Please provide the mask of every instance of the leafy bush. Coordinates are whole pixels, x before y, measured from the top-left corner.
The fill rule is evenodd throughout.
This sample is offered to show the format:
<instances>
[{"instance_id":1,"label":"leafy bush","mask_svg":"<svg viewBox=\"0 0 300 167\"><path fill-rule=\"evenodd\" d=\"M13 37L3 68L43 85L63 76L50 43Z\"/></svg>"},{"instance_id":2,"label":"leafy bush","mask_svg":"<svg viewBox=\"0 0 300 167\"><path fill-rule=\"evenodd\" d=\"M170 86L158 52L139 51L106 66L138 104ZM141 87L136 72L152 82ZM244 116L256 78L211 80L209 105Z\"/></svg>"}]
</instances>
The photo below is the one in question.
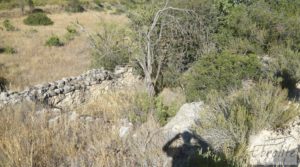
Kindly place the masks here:
<instances>
[{"instance_id":1,"label":"leafy bush","mask_svg":"<svg viewBox=\"0 0 300 167\"><path fill-rule=\"evenodd\" d=\"M34 13L30 14L24 21L24 24L29 25L35 26L42 25L53 25L53 22L46 14L42 13Z\"/></svg>"},{"instance_id":2,"label":"leafy bush","mask_svg":"<svg viewBox=\"0 0 300 167\"><path fill-rule=\"evenodd\" d=\"M13 26L11 22L9 22L11 21L7 19L3 21L3 25L7 32L8 31L15 31L18 29L14 26Z\"/></svg>"},{"instance_id":3,"label":"leafy bush","mask_svg":"<svg viewBox=\"0 0 300 167\"><path fill-rule=\"evenodd\" d=\"M46 42L46 46L57 46L55 47L63 46L64 45L59 38L60 37L55 36L51 36Z\"/></svg>"},{"instance_id":4,"label":"leafy bush","mask_svg":"<svg viewBox=\"0 0 300 167\"><path fill-rule=\"evenodd\" d=\"M78 12L84 12L85 9L84 9L80 3L80 1L78 0L69 0L68 6L66 7L66 11L69 12L77 13Z\"/></svg>"},{"instance_id":5,"label":"leafy bush","mask_svg":"<svg viewBox=\"0 0 300 167\"><path fill-rule=\"evenodd\" d=\"M276 74L276 81L279 81L282 86L282 87L287 88L291 91L295 90L296 85L300 80L300 53L297 51L293 51L292 49L284 47L285 46L273 46L270 50L270 54L272 55L271 59L273 60L271 65L270 63L269 67L269 71L271 71Z\"/></svg>"},{"instance_id":6,"label":"leafy bush","mask_svg":"<svg viewBox=\"0 0 300 167\"><path fill-rule=\"evenodd\" d=\"M3 91L5 91L8 83L7 79L5 79L5 78L0 76L0 92Z\"/></svg>"},{"instance_id":7,"label":"leafy bush","mask_svg":"<svg viewBox=\"0 0 300 167\"><path fill-rule=\"evenodd\" d=\"M8 83L7 79L5 77L5 71L7 70L5 66L2 64L0 64L0 92L3 91L5 91L7 87Z\"/></svg>"},{"instance_id":8,"label":"leafy bush","mask_svg":"<svg viewBox=\"0 0 300 167\"><path fill-rule=\"evenodd\" d=\"M1 48L0 46L0 53L12 54L16 53L16 51L13 47L8 46Z\"/></svg>"},{"instance_id":9,"label":"leafy bush","mask_svg":"<svg viewBox=\"0 0 300 167\"><path fill-rule=\"evenodd\" d=\"M118 65L125 65L129 63L129 59L131 54L132 54L130 47L134 47L131 45L131 41L129 37L131 33L127 28L128 27L122 27L118 25L112 24L105 24L104 27L104 33L100 33L96 35L91 39L93 44L95 45L95 47L93 55L92 67L104 67L105 69L112 70Z\"/></svg>"},{"instance_id":10,"label":"leafy bush","mask_svg":"<svg viewBox=\"0 0 300 167\"><path fill-rule=\"evenodd\" d=\"M159 122L161 126L165 125L171 117L175 116L179 108L180 107L175 104L174 104L170 106L165 105L160 97L157 97L155 101L155 116L158 121Z\"/></svg>"},{"instance_id":11,"label":"leafy bush","mask_svg":"<svg viewBox=\"0 0 300 167\"><path fill-rule=\"evenodd\" d=\"M261 66L259 60L256 55L243 56L239 55L235 55L228 53L224 53L220 54L211 54L199 59L192 67L182 78L182 82L185 88L188 101L199 100L199 98L202 100L206 100L206 96L210 91L215 90L222 93L226 93L229 88L240 87L243 79L256 79L260 77L260 70Z\"/></svg>"},{"instance_id":12,"label":"leafy bush","mask_svg":"<svg viewBox=\"0 0 300 167\"><path fill-rule=\"evenodd\" d=\"M247 164L247 154L245 154L250 136L259 132L264 129L272 129L284 126L289 121L297 115L297 108L292 105L288 105L287 91L275 86L270 82L261 81L249 90L242 90L234 91L232 95L225 98L220 97L216 92L209 95L208 106L207 110L202 113L203 121L199 127L199 132L204 139L212 142L211 145L215 150L225 154L226 158L234 161L238 164Z\"/></svg>"},{"instance_id":13,"label":"leafy bush","mask_svg":"<svg viewBox=\"0 0 300 167\"><path fill-rule=\"evenodd\" d=\"M129 116L129 120L134 123L136 124L140 124L146 122L147 120L148 115L151 111L153 109L153 105L152 100L147 94L142 92L143 93L137 93L135 94L133 104L135 105L130 109Z\"/></svg>"},{"instance_id":14,"label":"leafy bush","mask_svg":"<svg viewBox=\"0 0 300 167\"><path fill-rule=\"evenodd\" d=\"M64 36L66 42L68 42L74 40L75 36L79 35L78 34L78 33L75 27L71 26L67 26L66 31L67 29L67 32Z\"/></svg>"},{"instance_id":15,"label":"leafy bush","mask_svg":"<svg viewBox=\"0 0 300 167\"><path fill-rule=\"evenodd\" d=\"M208 152L202 153L200 150L199 153L194 156L190 158L187 166L190 167L197 167L195 166L202 167L234 167L234 164L227 160L223 157L217 154L210 150L206 151Z\"/></svg>"}]
</instances>

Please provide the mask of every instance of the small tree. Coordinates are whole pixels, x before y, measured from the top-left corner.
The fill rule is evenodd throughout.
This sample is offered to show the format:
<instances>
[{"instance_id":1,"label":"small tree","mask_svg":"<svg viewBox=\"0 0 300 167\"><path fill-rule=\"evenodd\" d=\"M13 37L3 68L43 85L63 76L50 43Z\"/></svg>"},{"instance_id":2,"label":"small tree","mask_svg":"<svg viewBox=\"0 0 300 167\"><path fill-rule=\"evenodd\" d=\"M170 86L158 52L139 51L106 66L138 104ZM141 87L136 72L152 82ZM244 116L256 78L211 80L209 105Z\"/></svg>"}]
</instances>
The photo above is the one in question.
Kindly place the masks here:
<instances>
[{"instance_id":1,"label":"small tree","mask_svg":"<svg viewBox=\"0 0 300 167\"><path fill-rule=\"evenodd\" d=\"M27 2L31 13L34 9L34 5L33 0L27 0Z\"/></svg>"},{"instance_id":2,"label":"small tree","mask_svg":"<svg viewBox=\"0 0 300 167\"><path fill-rule=\"evenodd\" d=\"M156 92L159 81L164 79L164 74L172 68L174 74L182 72L188 69L190 63L196 60L198 56L205 52L209 52L207 50L209 44L207 36L208 36L208 31L203 28L203 20L195 10L172 7L167 0L162 8L160 8L154 5L149 8L142 8L142 14L141 12L132 17L134 30L137 32L136 41L140 42L138 44L140 51L135 57L136 60L143 72L145 82L149 96L153 96L158 92Z\"/></svg>"},{"instance_id":3,"label":"small tree","mask_svg":"<svg viewBox=\"0 0 300 167\"><path fill-rule=\"evenodd\" d=\"M32 12L34 9L34 5L33 0L18 0L21 11L24 15L25 11L25 5L26 3L29 7L30 12Z\"/></svg>"}]
</instances>

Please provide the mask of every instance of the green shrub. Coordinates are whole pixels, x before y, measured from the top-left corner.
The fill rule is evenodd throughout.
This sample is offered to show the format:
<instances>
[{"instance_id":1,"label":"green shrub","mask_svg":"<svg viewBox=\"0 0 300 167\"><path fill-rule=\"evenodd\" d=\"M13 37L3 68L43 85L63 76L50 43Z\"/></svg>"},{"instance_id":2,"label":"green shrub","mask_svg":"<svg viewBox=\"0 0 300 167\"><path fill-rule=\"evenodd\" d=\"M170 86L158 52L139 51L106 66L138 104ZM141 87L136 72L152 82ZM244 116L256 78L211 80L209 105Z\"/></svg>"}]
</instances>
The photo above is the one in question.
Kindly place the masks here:
<instances>
[{"instance_id":1,"label":"green shrub","mask_svg":"<svg viewBox=\"0 0 300 167\"><path fill-rule=\"evenodd\" d=\"M182 82L185 88L186 92L187 100L192 101L201 99L202 100L206 100L206 96L210 91L215 90L222 93L226 93L229 88L240 87L243 79L256 79L260 77L261 66L259 60L256 55L243 56L241 55L235 55L228 53L224 53L220 54L211 54L199 59L191 68L182 78Z\"/></svg>"},{"instance_id":2,"label":"green shrub","mask_svg":"<svg viewBox=\"0 0 300 167\"><path fill-rule=\"evenodd\" d=\"M8 82L6 78L5 77L7 70L6 66L4 64L0 64L0 92L3 91L5 91L7 88Z\"/></svg>"},{"instance_id":3,"label":"green shrub","mask_svg":"<svg viewBox=\"0 0 300 167\"><path fill-rule=\"evenodd\" d=\"M8 31L16 31L17 29L18 28L14 27L10 21L10 20L7 19L3 21L3 25L7 32Z\"/></svg>"},{"instance_id":4,"label":"green shrub","mask_svg":"<svg viewBox=\"0 0 300 167\"><path fill-rule=\"evenodd\" d=\"M30 14L24 21L24 24L29 25L35 26L42 25L53 25L53 22L46 14L42 13L34 13Z\"/></svg>"},{"instance_id":5,"label":"green shrub","mask_svg":"<svg viewBox=\"0 0 300 167\"><path fill-rule=\"evenodd\" d=\"M95 47L93 55L92 66L93 68L104 67L105 69L112 70L118 65L125 65L129 63L129 59L131 54L132 54L132 50L133 46L129 37L131 33L126 27L113 24L105 24L104 27L104 32L100 34L100 33L96 35L91 39L93 44L95 45Z\"/></svg>"},{"instance_id":6,"label":"green shrub","mask_svg":"<svg viewBox=\"0 0 300 167\"><path fill-rule=\"evenodd\" d=\"M199 153L189 158L189 160L187 166L190 167L226 167L235 167L234 164L227 160L223 157L215 153L210 150L206 151L208 152L202 153L202 151L199 151Z\"/></svg>"},{"instance_id":7,"label":"green shrub","mask_svg":"<svg viewBox=\"0 0 300 167\"><path fill-rule=\"evenodd\" d=\"M46 46L57 46L55 47L63 46L64 45L59 38L60 37L55 36L51 36L46 42Z\"/></svg>"},{"instance_id":8,"label":"green shrub","mask_svg":"<svg viewBox=\"0 0 300 167\"><path fill-rule=\"evenodd\" d=\"M140 124L146 122L147 120L148 115L153 109L153 105L152 100L147 94L142 92L143 93L139 93L135 94L134 100L133 104L134 104L130 110L129 114L129 119L132 123L136 124Z\"/></svg>"},{"instance_id":9,"label":"green shrub","mask_svg":"<svg viewBox=\"0 0 300 167\"><path fill-rule=\"evenodd\" d=\"M202 120L201 124L198 129L203 138L213 143L210 143L214 150L225 154L226 158L240 164L247 164L247 154L245 154L247 147L250 135L256 134L264 129L274 129L283 126L296 116L298 110L296 106L288 105L287 91L275 86L271 82L261 81L248 90L235 90L232 95L224 98L220 97L216 92L209 95L207 103L209 107L201 114Z\"/></svg>"},{"instance_id":10,"label":"green shrub","mask_svg":"<svg viewBox=\"0 0 300 167\"><path fill-rule=\"evenodd\" d=\"M71 26L69 26L66 28L67 32L64 36L65 41L68 42L74 40L75 36L79 35L78 34L78 33L75 27Z\"/></svg>"},{"instance_id":11,"label":"green shrub","mask_svg":"<svg viewBox=\"0 0 300 167\"><path fill-rule=\"evenodd\" d=\"M68 4L66 8L66 11L69 12L77 13L78 12L84 12L85 9L83 8L79 0L69 0Z\"/></svg>"},{"instance_id":12,"label":"green shrub","mask_svg":"<svg viewBox=\"0 0 300 167\"><path fill-rule=\"evenodd\" d=\"M13 47L8 46L1 48L0 46L0 53L11 54L13 54L17 52Z\"/></svg>"},{"instance_id":13,"label":"green shrub","mask_svg":"<svg viewBox=\"0 0 300 167\"><path fill-rule=\"evenodd\" d=\"M165 105L161 97L157 97L155 101L155 116L157 120L160 124L162 126L164 126L168 121L171 117L175 116L179 108L179 106L175 104L175 103L169 106Z\"/></svg>"},{"instance_id":14,"label":"green shrub","mask_svg":"<svg viewBox=\"0 0 300 167\"><path fill-rule=\"evenodd\" d=\"M287 48L281 45L282 46L272 46L270 49L270 55L272 55L271 59L273 60L271 65L270 63L269 67L269 71L276 74L277 81L279 81L281 85L285 88L287 88L291 91L292 91L296 88L296 84L300 81L300 53L289 48Z\"/></svg>"},{"instance_id":15,"label":"green shrub","mask_svg":"<svg viewBox=\"0 0 300 167\"><path fill-rule=\"evenodd\" d=\"M66 30L69 32L67 33L76 34L78 33L75 27L71 26L67 26Z\"/></svg>"},{"instance_id":16,"label":"green shrub","mask_svg":"<svg viewBox=\"0 0 300 167\"><path fill-rule=\"evenodd\" d=\"M5 78L0 76L0 92L3 91L5 91L7 87L8 82Z\"/></svg>"}]
</instances>

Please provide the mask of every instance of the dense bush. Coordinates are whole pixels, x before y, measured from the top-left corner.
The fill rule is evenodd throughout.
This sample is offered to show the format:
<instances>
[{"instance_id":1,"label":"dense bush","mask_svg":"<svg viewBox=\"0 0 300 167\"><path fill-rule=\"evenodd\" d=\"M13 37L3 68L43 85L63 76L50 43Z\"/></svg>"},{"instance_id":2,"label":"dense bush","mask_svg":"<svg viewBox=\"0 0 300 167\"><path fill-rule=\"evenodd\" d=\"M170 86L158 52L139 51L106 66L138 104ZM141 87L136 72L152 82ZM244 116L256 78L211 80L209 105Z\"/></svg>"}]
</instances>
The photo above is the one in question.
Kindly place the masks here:
<instances>
[{"instance_id":1,"label":"dense bush","mask_svg":"<svg viewBox=\"0 0 300 167\"><path fill-rule=\"evenodd\" d=\"M0 77L0 92L3 91L7 90L6 89L7 84L8 84L7 80L3 77Z\"/></svg>"},{"instance_id":2,"label":"dense bush","mask_svg":"<svg viewBox=\"0 0 300 167\"><path fill-rule=\"evenodd\" d=\"M34 13L30 14L24 21L24 24L29 25L37 26L40 25L52 25L53 23L53 22L46 14L42 13Z\"/></svg>"},{"instance_id":3,"label":"dense bush","mask_svg":"<svg viewBox=\"0 0 300 167\"><path fill-rule=\"evenodd\" d=\"M291 91L296 87L296 83L300 81L300 53L297 51L293 51L292 49L281 46L273 46L270 50L270 54L271 54L273 59L273 63L269 66L270 70L268 71L275 71L276 73L276 77L277 81L281 84L283 88L287 88Z\"/></svg>"},{"instance_id":4,"label":"dense bush","mask_svg":"<svg viewBox=\"0 0 300 167\"><path fill-rule=\"evenodd\" d=\"M158 13L157 12L164 7L165 2L155 0L151 1L143 0L138 3L132 3L127 2L127 6L130 8L129 13L129 17L131 20L131 28L136 32L134 36L140 49L138 61L140 67L145 76L145 80L152 81L147 83L149 88L149 92L153 92L153 86L156 94L165 87L175 87L179 86L179 79L181 74L191 67L192 63L204 54L210 52L214 47L211 37L211 27L204 27L215 20L213 12L208 7L211 3L205 0L200 2L198 1L188 1L190 2L176 0L168 3L168 6L181 8L184 10L174 10L170 8L167 8ZM150 63L141 62L148 59L154 61ZM154 19L155 15L160 17Z\"/></svg>"},{"instance_id":5,"label":"dense bush","mask_svg":"<svg viewBox=\"0 0 300 167\"><path fill-rule=\"evenodd\" d=\"M7 32L8 31L15 31L18 29L13 25L12 24L10 21L10 20L7 19L3 21L3 25Z\"/></svg>"},{"instance_id":6,"label":"dense bush","mask_svg":"<svg viewBox=\"0 0 300 167\"><path fill-rule=\"evenodd\" d=\"M3 91L5 91L7 88L8 82L6 78L5 77L4 78L6 69L5 66L2 64L0 64L0 92Z\"/></svg>"},{"instance_id":7,"label":"dense bush","mask_svg":"<svg viewBox=\"0 0 300 167\"><path fill-rule=\"evenodd\" d=\"M130 110L130 111L127 116L129 116L129 120L134 123L137 124L141 124L146 122L148 117L148 114L153 110L153 106L152 99L144 92L140 92L142 93L136 93L134 96L133 104L134 104Z\"/></svg>"},{"instance_id":8,"label":"dense bush","mask_svg":"<svg viewBox=\"0 0 300 167\"><path fill-rule=\"evenodd\" d=\"M227 53L220 54L211 54L204 57L198 60L188 72L183 76L182 83L185 87L187 99L190 101L197 100L205 100L208 93L213 90L226 94L229 88L233 88L240 87L243 79L258 79L260 76L260 64L259 60L256 55L252 55L246 56L238 55Z\"/></svg>"},{"instance_id":9,"label":"dense bush","mask_svg":"<svg viewBox=\"0 0 300 167\"><path fill-rule=\"evenodd\" d=\"M210 143L215 150L224 154L229 159L235 161L238 165L236 166L241 166L241 164L247 164L247 154L245 154L247 147L250 135L257 133L264 129L274 129L283 126L297 114L297 108L292 105L287 106L288 99L287 96L287 91L272 85L274 84L265 81L261 81L249 90L243 90L235 91L233 95L222 99L218 94L209 94L209 99L207 104L210 106L201 116L203 121L199 127L199 132L203 138L213 143Z\"/></svg>"},{"instance_id":10,"label":"dense bush","mask_svg":"<svg viewBox=\"0 0 300 167\"><path fill-rule=\"evenodd\" d=\"M105 24L104 27L104 33L102 34L98 34L92 37L92 42L94 46L94 52L93 56L92 67L104 67L105 69L112 70L118 65L125 65L129 63L129 59L132 52L133 45L131 45L131 41L129 38L131 32L127 30L127 27L118 26L114 24Z\"/></svg>"},{"instance_id":11,"label":"dense bush","mask_svg":"<svg viewBox=\"0 0 300 167\"><path fill-rule=\"evenodd\" d=\"M71 25L67 26L66 31L67 29L67 32L64 36L65 41L68 42L74 40L75 38L78 34L78 33L75 27L73 26L69 26Z\"/></svg>"},{"instance_id":12,"label":"dense bush","mask_svg":"<svg viewBox=\"0 0 300 167\"><path fill-rule=\"evenodd\" d=\"M0 55L2 53L9 54L13 54L17 52L13 47L8 46L1 48L0 46Z\"/></svg>"},{"instance_id":13,"label":"dense bush","mask_svg":"<svg viewBox=\"0 0 300 167\"><path fill-rule=\"evenodd\" d=\"M164 104L162 99L161 97L157 97L155 100L155 116L160 125L163 126L169 121L169 119L176 115L177 111L179 110L180 106L176 105L176 103L172 104L173 105L168 106Z\"/></svg>"},{"instance_id":14,"label":"dense bush","mask_svg":"<svg viewBox=\"0 0 300 167\"><path fill-rule=\"evenodd\" d=\"M294 65L288 68L289 73L296 70L290 69L299 65L298 56L291 56L291 54L297 55L300 48L300 27L300 22L298 18L300 5L299 1L294 0L288 1L278 1L256 0L248 3L244 2L229 6L224 15L219 18L219 25L214 36L219 50L227 50L233 53L244 54L249 54L254 53L262 56L267 55L274 60L272 61L282 67L274 68L270 71L271 75L275 75L275 78L279 76L285 82L288 82L289 87L293 87L296 85L290 84L290 81L286 81L290 77L281 77L287 73L287 68L282 68L284 64L289 61ZM292 76L292 81L296 77ZM295 81L300 81L298 77ZM286 83L282 84L286 87Z\"/></svg>"},{"instance_id":15,"label":"dense bush","mask_svg":"<svg viewBox=\"0 0 300 167\"><path fill-rule=\"evenodd\" d=\"M46 45L49 46L57 46L55 47L63 46L64 45L59 38L59 37L56 36L52 36L46 41Z\"/></svg>"}]
</instances>

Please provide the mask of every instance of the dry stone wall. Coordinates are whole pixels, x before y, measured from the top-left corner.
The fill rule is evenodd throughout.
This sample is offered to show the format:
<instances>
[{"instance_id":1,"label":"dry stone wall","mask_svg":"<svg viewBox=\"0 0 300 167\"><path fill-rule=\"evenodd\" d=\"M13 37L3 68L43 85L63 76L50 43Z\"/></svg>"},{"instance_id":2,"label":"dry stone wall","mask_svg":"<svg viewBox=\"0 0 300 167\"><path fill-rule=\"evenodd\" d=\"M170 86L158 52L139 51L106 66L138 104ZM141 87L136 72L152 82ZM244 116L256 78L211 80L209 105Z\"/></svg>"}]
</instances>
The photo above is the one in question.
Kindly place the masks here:
<instances>
[{"instance_id":1,"label":"dry stone wall","mask_svg":"<svg viewBox=\"0 0 300 167\"><path fill-rule=\"evenodd\" d=\"M101 84L102 82L111 80L114 78L118 77L121 73L126 71L124 67L124 69L118 69L118 73L112 73L103 69L94 69L76 77L72 77L64 78L60 80L53 82L38 85L28 88L23 91L19 92L11 92L9 91L0 93L0 108L6 105L11 104L15 104L24 101L36 102L40 102L47 105L54 105L58 104L67 98L74 100L77 98L82 98L89 90L92 86ZM80 99L83 100L85 99Z\"/></svg>"}]
</instances>

